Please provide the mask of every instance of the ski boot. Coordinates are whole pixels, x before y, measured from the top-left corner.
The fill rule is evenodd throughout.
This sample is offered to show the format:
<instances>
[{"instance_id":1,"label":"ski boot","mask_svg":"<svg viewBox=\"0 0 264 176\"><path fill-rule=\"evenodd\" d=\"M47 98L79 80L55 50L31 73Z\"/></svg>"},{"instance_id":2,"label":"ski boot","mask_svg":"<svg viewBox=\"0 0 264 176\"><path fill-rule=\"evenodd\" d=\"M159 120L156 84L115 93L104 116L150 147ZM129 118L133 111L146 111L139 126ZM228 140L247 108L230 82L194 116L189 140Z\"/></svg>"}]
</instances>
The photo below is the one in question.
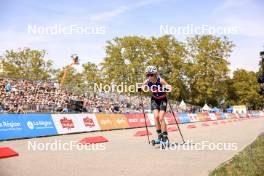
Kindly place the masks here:
<instances>
[{"instance_id":1,"label":"ski boot","mask_svg":"<svg viewBox=\"0 0 264 176\"><path fill-rule=\"evenodd\" d=\"M167 147L171 146L170 145L167 132L163 132L162 138L160 142L161 148L164 149Z\"/></svg>"},{"instance_id":2,"label":"ski boot","mask_svg":"<svg viewBox=\"0 0 264 176\"><path fill-rule=\"evenodd\" d=\"M158 139L155 139L151 141L152 145L154 146L160 144L160 142L162 138L162 133L160 133L162 132L158 133Z\"/></svg>"}]
</instances>

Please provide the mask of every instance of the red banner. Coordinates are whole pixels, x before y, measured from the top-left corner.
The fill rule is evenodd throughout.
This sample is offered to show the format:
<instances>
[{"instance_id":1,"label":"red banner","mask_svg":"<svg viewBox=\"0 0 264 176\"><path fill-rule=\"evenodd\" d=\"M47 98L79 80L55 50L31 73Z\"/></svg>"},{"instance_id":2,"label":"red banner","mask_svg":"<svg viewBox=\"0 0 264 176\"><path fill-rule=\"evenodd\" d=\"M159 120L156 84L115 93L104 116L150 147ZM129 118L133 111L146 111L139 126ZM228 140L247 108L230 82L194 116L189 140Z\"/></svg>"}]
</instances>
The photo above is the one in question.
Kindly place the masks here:
<instances>
[{"instance_id":1,"label":"red banner","mask_svg":"<svg viewBox=\"0 0 264 176\"><path fill-rule=\"evenodd\" d=\"M145 126L145 122L143 114L126 114L125 116L127 117L127 121L130 128L137 127L141 127ZM146 118L147 124L149 127L151 124L146 114Z\"/></svg>"}]
</instances>

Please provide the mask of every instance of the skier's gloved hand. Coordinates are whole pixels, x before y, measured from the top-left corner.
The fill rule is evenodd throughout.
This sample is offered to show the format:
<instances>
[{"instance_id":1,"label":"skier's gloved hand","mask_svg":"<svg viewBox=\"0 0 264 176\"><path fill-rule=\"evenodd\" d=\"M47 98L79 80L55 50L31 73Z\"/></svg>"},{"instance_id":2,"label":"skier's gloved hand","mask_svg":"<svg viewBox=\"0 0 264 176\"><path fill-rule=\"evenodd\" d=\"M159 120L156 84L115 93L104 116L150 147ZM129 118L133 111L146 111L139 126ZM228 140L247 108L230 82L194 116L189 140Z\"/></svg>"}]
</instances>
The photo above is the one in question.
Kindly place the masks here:
<instances>
[{"instance_id":1,"label":"skier's gloved hand","mask_svg":"<svg viewBox=\"0 0 264 176\"><path fill-rule=\"evenodd\" d=\"M172 90L171 86L167 87L164 87L164 92L171 92Z\"/></svg>"}]
</instances>

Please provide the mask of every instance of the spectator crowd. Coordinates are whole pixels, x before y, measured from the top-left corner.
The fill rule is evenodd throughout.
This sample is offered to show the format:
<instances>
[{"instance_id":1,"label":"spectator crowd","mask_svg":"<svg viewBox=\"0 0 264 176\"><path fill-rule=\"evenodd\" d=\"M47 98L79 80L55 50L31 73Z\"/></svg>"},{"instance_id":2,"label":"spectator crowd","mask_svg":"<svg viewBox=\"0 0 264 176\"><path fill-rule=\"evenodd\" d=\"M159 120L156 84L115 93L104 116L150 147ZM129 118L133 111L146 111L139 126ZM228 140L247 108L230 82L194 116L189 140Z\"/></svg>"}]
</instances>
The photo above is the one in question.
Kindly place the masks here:
<instances>
[{"instance_id":1,"label":"spectator crowd","mask_svg":"<svg viewBox=\"0 0 264 176\"><path fill-rule=\"evenodd\" d=\"M141 104L139 96L131 96L115 94L96 93L88 92L82 95L75 95L72 93L61 89L58 83L25 80L21 79L0 78L0 113L25 113L64 112L71 112L70 104L71 100L82 101L82 110L85 112L97 112L112 113L117 112L124 113L139 112L141 109ZM149 98L143 97L144 105L149 105ZM147 109L150 107L146 107Z\"/></svg>"}]
</instances>

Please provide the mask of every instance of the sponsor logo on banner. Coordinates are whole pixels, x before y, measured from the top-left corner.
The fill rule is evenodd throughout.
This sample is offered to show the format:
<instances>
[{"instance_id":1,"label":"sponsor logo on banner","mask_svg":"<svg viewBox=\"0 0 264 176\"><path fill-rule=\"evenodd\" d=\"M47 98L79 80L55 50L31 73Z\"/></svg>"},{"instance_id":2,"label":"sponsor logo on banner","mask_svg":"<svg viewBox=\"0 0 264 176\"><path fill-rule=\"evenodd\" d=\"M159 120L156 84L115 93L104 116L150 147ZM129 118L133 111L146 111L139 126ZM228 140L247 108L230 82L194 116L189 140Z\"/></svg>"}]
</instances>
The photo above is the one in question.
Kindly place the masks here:
<instances>
[{"instance_id":1,"label":"sponsor logo on banner","mask_svg":"<svg viewBox=\"0 0 264 176\"><path fill-rule=\"evenodd\" d=\"M176 124L173 114L167 113L165 115L165 120L166 124ZM180 120L178 116L176 115L178 114L174 114L177 116L175 117L178 123L180 123Z\"/></svg>"},{"instance_id":2,"label":"sponsor logo on banner","mask_svg":"<svg viewBox=\"0 0 264 176\"><path fill-rule=\"evenodd\" d=\"M101 131L102 130L105 130L114 129L114 127L113 123L109 114L96 114L96 117L98 122L100 126Z\"/></svg>"},{"instance_id":3,"label":"sponsor logo on banner","mask_svg":"<svg viewBox=\"0 0 264 176\"><path fill-rule=\"evenodd\" d=\"M261 116L260 112L258 111L252 111L251 113L251 117L257 118Z\"/></svg>"},{"instance_id":4,"label":"sponsor logo on banner","mask_svg":"<svg viewBox=\"0 0 264 176\"><path fill-rule=\"evenodd\" d=\"M116 129L127 128L129 127L126 116L122 114L111 114L110 117L111 121L112 119L113 124L113 128Z\"/></svg>"},{"instance_id":5,"label":"sponsor logo on banner","mask_svg":"<svg viewBox=\"0 0 264 176\"><path fill-rule=\"evenodd\" d=\"M217 120L217 118L215 114L213 113L209 113L209 116L211 120Z\"/></svg>"},{"instance_id":6,"label":"sponsor logo on banner","mask_svg":"<svg viewBox=\"0 0 264 176\"><path fill-rule=\"evenodd\" d=\"M183 113L177 113L177 115L180 119L180 123L187 123L191 122L189 116L187 114Z\"/></svg>"},{"instance_id":7,"label":"sponsor logo on banner","mask_svg":"<svg viewBox=\"0 0 264 176\"><path fill-rule=\"evenodd\" d=\"M93 131L100 130L100 128L97 122L96 118L94 114L52 114L52 117L58 132L60 134L72 133L79 132Z\"/></svg>"},{"instance_id":8,"label":"sponsor logo on banner","mask_svg":"<svg viewBox=\"0 0 264 176\"><path fill-rule=\"evenodd\" d=\"M129 127L133 128L134 127L141 127L145 126L145 120L143 114L127 114L125 115L127 118L127 122L128 120ZM146 118L147 124L149 127L151 124L148 118Z\"/></svg>"},{"instance_id":9,"label":"sponsor logo on banner","mask_svg":"<svg viewBox=\"0 0 264 176\"><path fill-rule=\"evenodd\" d=\"M154 114L153 113L149 113L147 114L146 114L151 126L154 126L155 124ZM166 124L167 122L166 117L165 119Z\"/></svg>"},{"instance_id":10,"label":"sponsor logo on banner","mask_svg":"<svg viewBox=\"0 0 264 176\"><path fill-rule=\"evenodd\" d=\"M81 127L82 129L83 127L85 131L95 131L100 130L99 123L98 125L97 119L95 115L96 114L80 114L80 116L76 118L80 118L81 122L82 120Z\"/></svg>"},{"instance_id":11,"label":"sponsor logo on banner","mask_svg":"<svg viewBox=\"0 0 264 176\"><path fill-rule=\"evenodd\" d=\"M234 113L233 118L239 118L239 114L238 113Z\"/></svg>"},{"instance_id":12,"label":"sponsor logo on banner","mask_svg":"<svg viewBox=\"0 0 264 176\"><path fill-rule=\"evenodd\" d=\"M125 120L121 118L122 119L119 118L116 120L117 124L124 124L126 121Z\"/></svg>"},{"instance_id":13,"label":"sponsor logo on banner","mask_svg":"<svg viewBox=\"0 0 264 176\"><path fill-rule=\"evenodd\" d=\"M109 119L102 119L101 121L100 119L100 124L107 125L112 125L112 121Z\"/></svg>"},{"instance_id":14,"label":"sponsor logo on banner","mask_svg":"<svg viewBox=\"0 0 264 176\"><path fill-rule=\"evenodd\" d=\"M60 121L62 128L65 128L70 129L74 128L74 124L72 120L70 119L65 118L67 117L62 117L64 118L60 119Z\"/></svg>"},{"instance_id":15,"label":"sponsor logo on banner","mask_svg":"<svg viewBox=\"0 0 264 176\"><path fill-rule=\"evenodd\" d=\"M53 121L49 121L39 120L37 121L27 121L27 127L32 130L37 129L43 129L54 128L54 126L52 122Z\"/></svg>"},{"instance_id":16,"label":"sponsor logo on banner","mask_svg":"<svg viewBox=\"0 0 264 176\"><path fill-rule=\"evenodd\" d=\"M210 121L210 118L208 113L197 113L197 117L199 121Z\"/></svg>"},{"instance_id":17,"label":"sponsor logo on banner","mask_svg":"<svg viewBox=\"0 0 264 176\"><path fill-rule=\"evenodd\" d=\"M21 123L23 122L16 120L18 119L13 118L13 119L11 118L7 119L7 118L5 119L1 117L0 128L0 132L16 131L18 131L22 130L22 125ZM3 116L2 114L1 116Z\"/></svg>"},{"instance_id":18,"label":"sponsor logo on banner","mask_svg":"<svg viewBox=\"0 0 264 176\"><path fill-rule=\"evenodd\" d=\"M226 114L228 113L221 113L221 119L226 119L227 118Z\"/></svg>"},{"instance_id":19,"label":"sponsor logo on banner","mask_svg":"<svg viewBox=\"0 0 264 176\"><path fill-rule=\"evenodd\" d=\"M230 116L230 118L235 119L233 118L237 118L237 115L235 113L231 113Z\"/></svg>"},{"instance_id":20,"label":"sponsor logo on banner","mask_svg":"<svg viewBox=\"0 0 264 176\"><path fill-rule=\"evenodd\" d=\"M88 117L84 117L86 118L83 118L83 120L85 127L89 127L90 128L95 127L95 124L93 119Z\"/></svg>"},{"instance_id":21,"label":"sponsor logo on banner","mask_svg":"<svg viewBox=\"0 0 264 176\"><path fill-rule=\"evenodd\" d=\"M231 119L232 117L232 113L225 113L226 120L227 119Z\"/></svg>"},{"instance_id":22,"label":"sponsor logo on banner","mask_svg":"<svg viewBox=\"0 0 264 176\"><path fill-rule=\"evenodd\" d=\"M217 119L217 120L221 120L222 119L221 114L223 114L218 112L216 113L215 114L215 115Z\"/></svg>"},{"instance_id":23,"label":"sponsor logo on banner","mask_svg":"<svg viewBox=\"0 0 264 176\"><path fill-rule=\"evenodd\" d=\"M34 124L30 121L28 121L27 124L28 128L32 130L34 129Z\"/></svg>"},{"instance_id":24,"label":"sponsor logo on banner","mask_svg":"<svg viewBox=\"0 0 264 176\"><path fill-rule=\"evenodd\" d=\"M58 134L50 114L1 114L0 117L0 140L11 139L19 138L32 137L45 136L54 135Z\"/></svg>"},{"instance_id":25,"label":"sponsor logo on banner","mask_svg":"<svg viewBox=\"0 0 264 176\"><path fill-rule=\"evenodd\" d=\"M197 115L195 114L187 114L190 119L191 122L198 122L200 120L197 119Z\"/></svg>"}]
</instances>

